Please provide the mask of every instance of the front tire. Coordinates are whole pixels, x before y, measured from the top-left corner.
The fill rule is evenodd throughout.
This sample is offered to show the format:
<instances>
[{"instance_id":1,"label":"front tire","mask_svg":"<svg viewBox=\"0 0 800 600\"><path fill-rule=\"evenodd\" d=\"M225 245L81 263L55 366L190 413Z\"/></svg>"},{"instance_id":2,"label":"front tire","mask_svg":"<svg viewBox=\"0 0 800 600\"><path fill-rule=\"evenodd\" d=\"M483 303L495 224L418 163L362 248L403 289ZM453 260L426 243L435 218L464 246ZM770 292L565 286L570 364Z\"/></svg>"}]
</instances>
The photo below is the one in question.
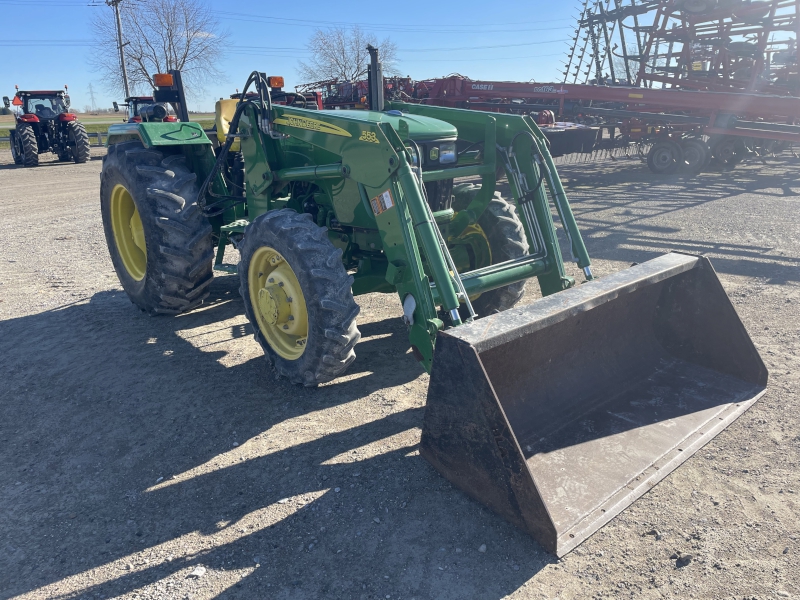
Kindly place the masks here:
<instances>
[{"instance_id":1,"label":"front tire","mask_svg":"<svg viewBox=\"0 0 800 600\"><path fill-rule=\"evenodd\" d=\"M121 284L133 303L148 314L176 314L199 306L208 294L208 287L213 277L211 261L213 257L212 228L197 206L197 176L188 169L183 154L167 155L152 149L145 149L139 140L111 145L104 159L101 175L101 214L110 255Z\"/></svg>"},{"instance_id":2,"label":"front tire","mask_svg":"<svg viewBox=\"0 0 800 600\"><path fill-rule=\"evenodd\" d=\"M528 253L529 247L523 226L517 214L516 207L504 199L499 192L495 192L487 208L478 219L478 224L487 239L491 254L491 265L522 257ZM473 308L479 317L485 316L510 309L520 301L524 294L525 281L520 281L501 288L482 293L479 297L472 301ZM466 208L480 189L478 185L468 183L455 186L453 192L455 197L454 206L460 209Z\"/></svg>"},{"instance_id":3,"label":"front tire","mask_svg":"<svg viewBox=\"0 0 800 600\"><path fill-rule=\"evenodd\" d=\"M22 159L22 164L27 167L38 166L39 162L38 151L38 144L34 130L29 124L17 125L15 137L18 141Z\"/></svg>"},{"instance_id":4,"label":"front tire","mask_svg":"<svg viewBox=\"0 0 800 600\"><path fill-rule=\"evenodd\" d=\"M247 227L239 247L241 258L238 266L245 311L267 360L279 374L294 383L312 387L336 378L355 360L354 346L361 337L355 321L360 309L353 299L352 289L353 277L348 275L342 263L342 250L334 247L328 238L326 229L316 225L310 214L299 214L289 208L268 212L258 217Z\"/></svg>"}]
</instances>

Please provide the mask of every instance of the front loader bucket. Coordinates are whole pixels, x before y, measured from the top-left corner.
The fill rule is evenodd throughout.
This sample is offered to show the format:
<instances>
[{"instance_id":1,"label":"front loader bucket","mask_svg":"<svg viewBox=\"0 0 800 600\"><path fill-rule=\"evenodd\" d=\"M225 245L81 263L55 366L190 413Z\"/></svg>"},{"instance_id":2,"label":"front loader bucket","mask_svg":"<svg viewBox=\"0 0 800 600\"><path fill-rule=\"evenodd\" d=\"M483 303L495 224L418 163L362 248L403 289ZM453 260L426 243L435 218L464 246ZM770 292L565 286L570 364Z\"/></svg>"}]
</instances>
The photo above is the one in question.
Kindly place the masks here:
<instances>
[{"instance_id":1,"label":"front loader bucket","mask_svg":"<svg viewBox=\"0 0 800 600\"><path fill-rule=\"evenodd\" d=\"M421 454L452 483L537 539L548 550L558 556L566 554L632 503L735 420L765 392L768 372L707 258L673 253L517 308L438 334L421 441Z\"/></svg>"}]
</instances>

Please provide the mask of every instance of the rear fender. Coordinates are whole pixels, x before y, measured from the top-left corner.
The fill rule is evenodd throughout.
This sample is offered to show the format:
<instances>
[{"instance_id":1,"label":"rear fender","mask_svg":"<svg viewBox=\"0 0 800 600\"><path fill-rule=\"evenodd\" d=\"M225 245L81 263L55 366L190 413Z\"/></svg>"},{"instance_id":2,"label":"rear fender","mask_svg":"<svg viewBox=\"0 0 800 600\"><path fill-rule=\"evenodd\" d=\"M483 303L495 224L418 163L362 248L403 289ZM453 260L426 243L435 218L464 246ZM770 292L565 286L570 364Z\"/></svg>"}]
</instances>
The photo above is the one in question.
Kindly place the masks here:
<instances>
[{"instance_id":1,"label":"rear fender","mask_svg":"<svg viewBox=\"0 0 800 600\"><path fill-rule=\"evenodd\" d=\"M198 145L207 145L211 150L211 143L199 123L173 122L160 122L134 123L130 122L109 126L107 142L108 146L124 141L139 139L145 147L177 146Z\"/></svg>"},{"instance_id":2,"label":"rear fender","mask_svg":"<svg viewBox=\"0 0 800 600\"><path fill-rule=\"evenodd\" d=\"M215 161L215 157L211 143L199 123L175 122L158 122L136 123L130 122L109 126L106 144L108 147L118 143L134 140L140 141L147 148L154 148L162 150L172 147L172 153L182 152L187 158L192 170L197 176L199 181L203 181L211 170ZM215 192L220 193L224 191L215 184Z\"/></svg>"}]
</instances>

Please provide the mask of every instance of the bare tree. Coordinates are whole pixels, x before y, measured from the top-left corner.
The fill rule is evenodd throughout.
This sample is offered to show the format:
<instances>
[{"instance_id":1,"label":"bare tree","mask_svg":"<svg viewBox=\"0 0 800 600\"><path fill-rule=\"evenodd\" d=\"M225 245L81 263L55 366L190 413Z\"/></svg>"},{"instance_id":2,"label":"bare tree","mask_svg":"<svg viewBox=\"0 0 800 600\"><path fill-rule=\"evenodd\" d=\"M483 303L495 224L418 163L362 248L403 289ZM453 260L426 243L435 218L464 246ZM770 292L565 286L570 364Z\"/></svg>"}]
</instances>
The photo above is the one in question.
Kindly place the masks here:
<instances>
[{"instance_id":1,"label":"bare tree","mask_svg":"<svg viewBox=\"0 0 800 600\"><path fill-rule=\"evenodd\" d=\"M131 93L150 92L153 88L152 75L174 69L181 69L187 95L196 96L202 92L205 83L221 76L216 66L223 56L228 34L221 30L219 23L204 0L139 0L135 2L124 2L120 5L126 63ZM95 15L92 25L95 42L90 64L103 75L105 86L111 92L122 93L123 88L116 34L116 26L113 11L104 10Z\"/></svg>"},{"instance_id":2,"label":"bare tree","mask_svg":"<svg viewBox=\"0 0 800 600\"><path fill-rule=\"evenodd\" d=\"M312 56L308 62L299 62L299 71L300 77L309 82L335 79L342 81L353 81L363 78L366 74L369 63L369 55L367 49L368 43L379 49L384 74L388 76L397 75L397 45L388 38L379 42L374 34L365 32L356 25L350 28L338 27L323 30L317 29L306 46Z\"/></svg>"}]
</instances>

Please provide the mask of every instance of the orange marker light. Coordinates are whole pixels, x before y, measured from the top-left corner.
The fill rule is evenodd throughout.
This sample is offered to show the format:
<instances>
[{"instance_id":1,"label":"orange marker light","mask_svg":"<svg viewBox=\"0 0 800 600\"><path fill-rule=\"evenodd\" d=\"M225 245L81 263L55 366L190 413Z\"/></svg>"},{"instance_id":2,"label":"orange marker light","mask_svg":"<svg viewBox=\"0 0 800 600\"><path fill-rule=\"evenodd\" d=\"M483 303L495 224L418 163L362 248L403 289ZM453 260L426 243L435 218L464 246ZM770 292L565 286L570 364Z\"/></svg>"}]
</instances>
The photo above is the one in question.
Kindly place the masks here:
<instances>
[{"instance_id":1,"label":"orange marker light","mask_svg":"<svg viewBox=\"0 0 800 600\"><path fill-rule=\"evenodd\" d=\"M282 88L284 85L284 78L280 76L269 76L268 79L268 84L270 88Z\"/></svg>"},{"instance_id":2,"label":"orange marker light","mask_svg":"<svg viewBox=\"0 0 800 600\"><path fill-rule=\"evenodd\" d=\"M174 84L174 77L170 74L154 74L154 80L155 86L160 87L172 87Z\"/></svg>"}]
</instances>

